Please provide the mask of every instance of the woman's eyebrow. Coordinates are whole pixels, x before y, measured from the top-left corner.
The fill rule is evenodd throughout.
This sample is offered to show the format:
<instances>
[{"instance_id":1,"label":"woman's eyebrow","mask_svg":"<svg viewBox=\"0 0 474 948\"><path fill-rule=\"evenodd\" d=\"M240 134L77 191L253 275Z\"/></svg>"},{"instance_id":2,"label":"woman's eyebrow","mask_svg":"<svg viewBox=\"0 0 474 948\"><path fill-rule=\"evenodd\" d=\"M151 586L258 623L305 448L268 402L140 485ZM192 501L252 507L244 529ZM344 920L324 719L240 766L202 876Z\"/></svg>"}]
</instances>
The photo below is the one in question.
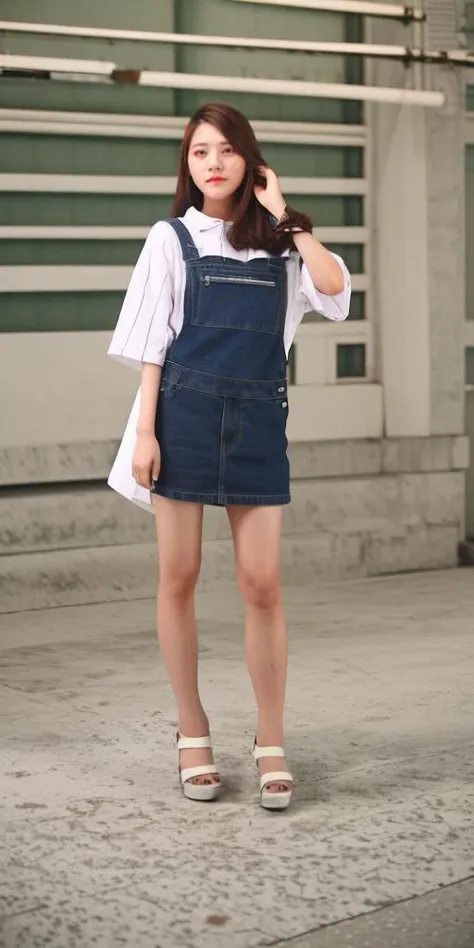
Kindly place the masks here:
<instances>
[{"instance_id":1,"label":"woman's eyebrow","mask_svg":"<svg viewBox=\"0 0 474 948\"><path fill-rule=\"evenodd\" d=\"M192 148L206 146L210 145L209 144L208 142L197 142L192 145ZM226 141L223 141L216 143L220 145L225 145L230 144Z\"/></svg>"}]
</instances>

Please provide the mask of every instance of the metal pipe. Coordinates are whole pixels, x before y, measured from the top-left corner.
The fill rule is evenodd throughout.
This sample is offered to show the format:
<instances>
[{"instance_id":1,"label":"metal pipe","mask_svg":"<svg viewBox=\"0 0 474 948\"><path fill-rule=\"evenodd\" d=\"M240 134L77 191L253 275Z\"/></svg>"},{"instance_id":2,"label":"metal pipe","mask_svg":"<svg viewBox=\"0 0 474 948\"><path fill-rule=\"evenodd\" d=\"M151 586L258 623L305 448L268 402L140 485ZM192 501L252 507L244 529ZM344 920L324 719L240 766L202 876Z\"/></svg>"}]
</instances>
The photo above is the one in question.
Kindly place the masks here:
<instances>
[{"instance_id":1,"label":"metal pipe","mask_svg":"<svg viewBox=\"0 0 474 948\"><path fill-rule=\"evenodd\" d=\"M315 11L326 11L384 18L398 19L405 23L422 22L426 19L426 13L421 9L409 5L380 3L373 0L234 0L234 2L243 2L264 5L311 9ZM78 30L82 30L80 35L89 36L116 38L144 39L147 35L149 42L153 34L142 31L119 30L89 27L69 27L61 26L62 35L79 35ZM39 23L30 23L12 22L5 26L1 23L0 28L12 31L45 32L51 32L51 26Z\"/></svg>"},{"instance_id":2,"label":"metal pipe","mask_svg":"<svg viewBox=\"0 0 474 948\"><path fill-rule=\"evenodd\" d=\"M91 113L14 109L0 109L0 132L38 133L44 132L65 135L94 135L124 137L174 139L181 140L187 123L186 117ZM250 122L258 138L262 143L273 142L300 145L335 145L339 147L363 147L367 139L365 126L280 121L251 119Z\"/></svg>"},{"instance_id":3,"label":"metal pipe","mask_svg":"<svg viewBox=\"0 0 474 948\"><path fill-rule=\"evenodd\" d=\"M0 55L0 68L24 70L29 68L36 71L71 74L96 74L109 77L116 81L164 88L243 92L247 93L337 99L439 107L445 103L444 93L401 88L375 87L349 84L312 82L306 81L191 74L183 73L116 69L115 64L75 60L7 55Z\"/></svg>"},{"instance_id":4,"label":"metal pipe","mask_svg":"<svg viewBox=\"0 0 474 948\"><path fill-rule=\"evenodd\" d=\"M398 60L408 63L420 63L424 62L441 63L448 62L457 65L474 65L474 53L464 50L442 51L414 47L377 44L275 39L244 37L202 35L162 32L150 32L50 25L0 21L0 31L32 33L135 41L187 45L255 49L337 55L351 55Z\"/></svg>"},{"instance_id":5,"label":"metal pipe","mask_svg":"<svg viewBox=\"0 0 474 948\"><path fill-rule=\"evenodd\" d=\"M0 54L0 68L8 70L25 71L29 70L36 71L95 75L100 76L110 76L116 67L115 63L100 61L81 60L61 58L4 54Z\"/></svg>"},{"instance_id":6,"label":"metal pipe","mask_svg":"<svg viewBox=\"0 0 474 948\"><path fill-rule=\"evenodd\" d=\"M181 89L196 89L210 91L230 91L263 94L319 98L342 99L435 107L441 107L445 101L444 93L399 88L377 87L336 83L324 83L294 80L280 80L240 77L204 75L143 71L139 79L139 85Z\"/></svg>"},{"instance_id":7,"label":"metal pipe","mask_svg":"<svg viewBox=\"0 0 474 948\"><path fill-rule=\"evenodd\" d=\"M426 15L423 10L406 5L381 3L370 0L235 0L235 2L243 2L266 5L279 6L345 13L352 13L358 15L397 19L401 20L407 24L416 21L422 21L426 19Z\"/></svg>"}]
</instances>

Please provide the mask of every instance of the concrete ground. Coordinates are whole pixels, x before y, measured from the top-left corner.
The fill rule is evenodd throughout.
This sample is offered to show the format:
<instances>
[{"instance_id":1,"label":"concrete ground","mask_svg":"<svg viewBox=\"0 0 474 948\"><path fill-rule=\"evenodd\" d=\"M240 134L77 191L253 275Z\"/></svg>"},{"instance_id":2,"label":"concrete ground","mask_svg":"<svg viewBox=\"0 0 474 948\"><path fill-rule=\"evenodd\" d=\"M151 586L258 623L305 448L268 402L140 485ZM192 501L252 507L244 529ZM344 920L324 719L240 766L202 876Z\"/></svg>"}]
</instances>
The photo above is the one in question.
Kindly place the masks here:
<instances>
[{"instance_id":1,"label":"concrete ground","mask_svg":"<svg viewBox=\"0 0 474 948\"><path fill-rule=\"evenodd\" d=\"M255 708L243 660L242 608L234 587L212 586L200 592L202 690L227 791L218 803L207 805L184 800L178 785L174 742L175 710L155 642L153 600L43 610L0 617L2 732L2 861L0 895L3 908L2 948L117 948L243 948L286 944L298 948L462 948L474 945L474 572L461 570L286 590L291 635L286 748L296 784L292 809L279 815L265 812L258 806L258 782L251 755Z\"/></svg>"}]
</instances>

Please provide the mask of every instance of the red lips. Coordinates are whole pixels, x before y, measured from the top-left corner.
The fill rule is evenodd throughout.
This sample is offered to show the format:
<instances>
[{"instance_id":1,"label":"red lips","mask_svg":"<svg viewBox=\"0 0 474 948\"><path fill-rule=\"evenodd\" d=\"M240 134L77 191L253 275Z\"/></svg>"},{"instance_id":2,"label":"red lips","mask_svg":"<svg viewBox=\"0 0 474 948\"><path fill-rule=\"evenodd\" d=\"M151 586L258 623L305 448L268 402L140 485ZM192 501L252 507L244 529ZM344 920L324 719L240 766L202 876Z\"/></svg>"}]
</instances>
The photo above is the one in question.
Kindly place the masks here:
<instances>
[{"instance_id":1,"label":"red lips","mask_svg":"<svg viewBox=\"0 0 474 948\"><path fill-rule=\"evenodd\" d=\"M215 183L224 182L226 179L222 177L213 177L209 179L208 179L207 183Z\"/></svg>"}]
</instances>

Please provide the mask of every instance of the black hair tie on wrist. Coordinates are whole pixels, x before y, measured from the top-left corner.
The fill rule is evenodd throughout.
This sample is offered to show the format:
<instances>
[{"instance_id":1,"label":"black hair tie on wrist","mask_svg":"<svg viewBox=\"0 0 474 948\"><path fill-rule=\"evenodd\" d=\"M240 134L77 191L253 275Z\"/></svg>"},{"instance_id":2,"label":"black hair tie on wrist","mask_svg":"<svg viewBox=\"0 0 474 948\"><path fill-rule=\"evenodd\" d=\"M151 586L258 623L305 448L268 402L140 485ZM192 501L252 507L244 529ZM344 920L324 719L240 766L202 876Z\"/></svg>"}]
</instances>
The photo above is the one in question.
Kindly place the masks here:
<instances>
[{"instance_id":1,"label":"black hair tie on wrist","mask_svg":"<svg viewBox=\"0 0 474 948\"><path fill-rule=\"evenodd\" d=\"M279 219L270 213L269 217L270 223L277 235L288 233L301 233L305 232L312 233L312 224L306 216L294 211L286 205L283 213Z\"/></svg>"}]
</instances>

